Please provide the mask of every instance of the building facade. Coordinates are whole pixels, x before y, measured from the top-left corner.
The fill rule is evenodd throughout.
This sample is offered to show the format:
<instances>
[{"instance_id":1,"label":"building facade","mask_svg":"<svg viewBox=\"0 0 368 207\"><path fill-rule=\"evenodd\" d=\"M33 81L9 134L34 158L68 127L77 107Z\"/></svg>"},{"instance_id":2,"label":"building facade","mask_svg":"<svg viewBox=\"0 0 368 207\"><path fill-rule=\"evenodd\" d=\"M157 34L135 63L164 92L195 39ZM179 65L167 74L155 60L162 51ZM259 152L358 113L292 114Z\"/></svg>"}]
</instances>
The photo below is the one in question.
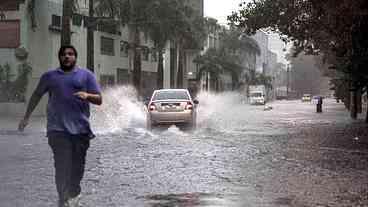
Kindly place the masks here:
<instances>
[{"instance_id":1,"label":"building facade","mask_svg":"<svg viewBox=\"0 0 368 207\"><path fill-rule=\"evenodd\" d=\"M265 31L259 30L258 30L255 35L251 36L258 44L260 48L261 52L261 53L256 59L256 72L260 73L264 73L267 70L268 66L268 62L269 40L268 36Z\"/></svg>"},{"instance_id":2,"label":"building facade","mask_svg":"<svg viewBox=\"0 0 368 207\"><path fill-rule=\"evenodd\" d=\"M22 115L25 109L26 103L39 80L40 76L49 69L59 67L59 61L57 55L60 44L62 4L62 0L50 0L36 1L36 5L30 5L31 1L26 0L22 1L5 0L0 2L0 8L2 8L0 24L1 39L0 42L0 65L10 65L12 76L14 78L9 81L14 81L17 74L17 66L25 62L32 68L25 94L25 100L3 100L0 104L0 114ZM95 72L97 79L103 87L119 84L129 84L133 68L128 51L128 29L119 25L114 28L98 25L97 29L94 33L94 58ZM87 57L87 31L86 27L85 14L88 9L87 2L80 0L79 8L81 9L78 15L73 15L71 30L72 32L71 41L78 51L78 55L77 64L82 67L86 67ZM154 47L153 42L141 35L142 79L142 90L151 90L156 87L157 55L154 51ZM26 60L17 58L16 54L19 49L27 54ZM43 115L45 107L37 107L35 114ZM33 6L34 13L30 12L29 6ZM41 105L45 106L46 100L42 100Z\"/></svg>"}]
</instances>

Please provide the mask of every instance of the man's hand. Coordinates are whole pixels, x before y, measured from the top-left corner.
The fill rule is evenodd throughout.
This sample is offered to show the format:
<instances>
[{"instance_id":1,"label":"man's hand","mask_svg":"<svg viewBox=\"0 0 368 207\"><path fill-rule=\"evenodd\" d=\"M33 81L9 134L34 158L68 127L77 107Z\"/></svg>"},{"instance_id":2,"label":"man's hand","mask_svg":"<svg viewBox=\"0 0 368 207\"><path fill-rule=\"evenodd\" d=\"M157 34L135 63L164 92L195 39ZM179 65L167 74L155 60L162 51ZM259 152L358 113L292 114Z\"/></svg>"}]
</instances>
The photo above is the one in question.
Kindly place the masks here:
<instances>
[{"instance_id":1,"label":"man's hand","mask_svg":"<svg viewBox=\"0 0 368 207\"><path fill-rule=\"evenodd\" d=\"M76 96L77 96L82 99L85 100L87 100L90 95L89 93L82 91L72 94Z\"/></svg>"},{"instance_id":2,"label":"man's hand","mask_svg":"<svg viewBox=\"0 0 368 207\"><path fill-rule=\"evenodd\" d=\"M21 120L18 126L18 130L22 132L23 131L25 130L23 129L27 126L29 121L28 118L25 118Z\"/></svg>"},{"instance_id":3,"label":"man's hand","mask_svg":"<svg viewBox=\"0 0 368 207\"><path fill-rule=\"evenodd\" d=\"M80 99L88 101L93 104L100 105L102 104L102 98L100 94L95 94L89 93L82 91L72 94L74 95L80 98Z\"/></svg>"}]
</instances>

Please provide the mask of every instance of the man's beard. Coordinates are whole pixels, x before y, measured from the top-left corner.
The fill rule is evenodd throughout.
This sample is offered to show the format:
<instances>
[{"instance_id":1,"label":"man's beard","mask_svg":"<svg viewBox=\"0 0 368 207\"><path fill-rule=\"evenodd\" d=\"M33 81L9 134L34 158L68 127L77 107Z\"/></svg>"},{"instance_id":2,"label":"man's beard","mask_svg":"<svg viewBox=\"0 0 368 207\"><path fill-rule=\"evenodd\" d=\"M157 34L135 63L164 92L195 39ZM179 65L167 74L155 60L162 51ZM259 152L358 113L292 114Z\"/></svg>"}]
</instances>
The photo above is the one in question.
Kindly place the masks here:
<instances>
[{"instance_id":1,"label":"man's beard","mask_svg":"<svg viewBox=\"0 0 368 207\"><path fill-rule=\"evenodd\" d=\"M65 71L70 71L75 67L76 63L76 62L73 63L69 66L62 64L64 63L60 61L60 65L61 69L63 69Z\"/></svg>"}]
</instances>

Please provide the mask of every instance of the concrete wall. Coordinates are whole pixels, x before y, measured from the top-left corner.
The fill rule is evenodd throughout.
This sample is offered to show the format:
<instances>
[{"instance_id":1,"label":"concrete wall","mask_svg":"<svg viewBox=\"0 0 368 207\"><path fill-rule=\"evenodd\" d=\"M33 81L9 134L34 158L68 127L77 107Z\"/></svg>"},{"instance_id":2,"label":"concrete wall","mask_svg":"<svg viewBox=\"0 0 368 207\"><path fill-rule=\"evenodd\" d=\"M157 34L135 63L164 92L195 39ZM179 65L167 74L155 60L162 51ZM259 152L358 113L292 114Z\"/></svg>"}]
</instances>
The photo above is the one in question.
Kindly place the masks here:
<instances>
[{"instance_id":1,"label":"concrete wall","mask_svg":"<svg viewBox=\"0 0 368 207\"><path fill-rule=\"evenodd\" d=\"M267 72L266 70L266 75L270 75L272 76L276 73L277 61L277 54L269 50L268 53L268 67L269 65Z\"/></svg>"},{"instance_id":2,"label":"concrete wall","mask_svg":"<svg viewBox=\"0 0 368 207\"><path fill-rule=\"evenodd\" d=\"M264 32L260 30L252 37L252 38L256 40L261 50L261 52L260 56L257 56L256 61L256 71L260 73L262 73L266 68L268 64L267 60L268 58L268 35Z\"/></svg>"}]
</instances>

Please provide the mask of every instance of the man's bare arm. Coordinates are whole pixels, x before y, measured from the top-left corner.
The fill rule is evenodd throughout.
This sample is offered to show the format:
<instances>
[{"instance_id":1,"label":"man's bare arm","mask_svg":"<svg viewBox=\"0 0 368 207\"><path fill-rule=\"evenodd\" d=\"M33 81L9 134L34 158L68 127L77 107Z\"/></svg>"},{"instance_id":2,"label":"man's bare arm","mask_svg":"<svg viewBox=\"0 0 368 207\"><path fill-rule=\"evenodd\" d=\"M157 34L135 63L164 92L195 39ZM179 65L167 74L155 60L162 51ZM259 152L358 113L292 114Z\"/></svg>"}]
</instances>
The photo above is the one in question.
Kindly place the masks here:
<instances>
[{"instance_id":1,"label":"man's bare arm","mask_svg":"<svg viewBox=\"0 0 368 207\"><path fill-rule=\"evenodd\" d=\"M97 105L101 105L102 103L102 98L101 94L94 94L81 91L82 92L78 92L73 95L75 95L84 100L86 100L93 104Z\"/></svg>"},{"instance_id":2,"label":"man's bare arm","mask_svg":"<svg viewBox=\"0 0 368 207\"><path fill-rule=\"evenodd\" d=\"M23 131L24 129L28 124L29 118L34 110L38 104L42 97L43 96L41 96L34 92L31 97L28 104L24 117L20 122L18 128L19 131Z\"/></svg>"}]
</instances>

